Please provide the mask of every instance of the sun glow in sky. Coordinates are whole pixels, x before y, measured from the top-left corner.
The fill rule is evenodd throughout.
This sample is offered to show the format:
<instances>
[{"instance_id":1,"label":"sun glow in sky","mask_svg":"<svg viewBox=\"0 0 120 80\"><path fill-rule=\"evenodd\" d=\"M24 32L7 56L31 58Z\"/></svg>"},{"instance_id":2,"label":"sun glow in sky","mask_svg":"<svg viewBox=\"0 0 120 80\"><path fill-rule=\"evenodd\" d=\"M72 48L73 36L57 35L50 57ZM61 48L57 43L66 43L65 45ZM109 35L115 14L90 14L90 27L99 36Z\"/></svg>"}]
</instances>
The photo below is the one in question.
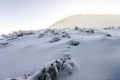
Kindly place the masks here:
<instances>
[{"instance_id":1,"label":"sun glow in sky","mask_svg":"<svg viewBox=\"0 0 120 80\"><path fill-rule=\"evenodd\" d=\"M0 34L5 33L9 33L13 31L24 30L32 30L43 29L48 27L55 23L57 21L67 16L77 14L120 14L120 0L0 0Z\"/></svg>"}]
</instances>

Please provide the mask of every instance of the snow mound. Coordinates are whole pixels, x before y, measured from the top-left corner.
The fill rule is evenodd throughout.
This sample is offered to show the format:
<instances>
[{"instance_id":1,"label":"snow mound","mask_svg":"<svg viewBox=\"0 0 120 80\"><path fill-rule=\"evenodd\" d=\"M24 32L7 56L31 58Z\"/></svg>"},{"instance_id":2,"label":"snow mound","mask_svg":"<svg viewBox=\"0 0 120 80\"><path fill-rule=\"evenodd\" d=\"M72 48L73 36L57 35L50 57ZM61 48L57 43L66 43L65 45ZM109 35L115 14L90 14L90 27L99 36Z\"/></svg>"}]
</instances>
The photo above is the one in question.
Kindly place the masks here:
<instances>
[{"instance_id":1,"label":"snow mound","mask_svg":"<svg viewBox=\"0 0 120 80\"><path fill-rule=\"evenodd\" d=\"M60 73L63 74L62 72L64 71L66 74L67 75L69 75L73 73L73 69L75 66L75 64L72 60L70 54L66 53L65 53L62 58L61 58L57 60L56 60L48 65L44 65L44 66L41 70L37 70L36 72L31 75L25 75L25 77L24 78L18 77L20 78L8 78L4 80L57 80L59 76Z\"/></svg>"}]
</instances>

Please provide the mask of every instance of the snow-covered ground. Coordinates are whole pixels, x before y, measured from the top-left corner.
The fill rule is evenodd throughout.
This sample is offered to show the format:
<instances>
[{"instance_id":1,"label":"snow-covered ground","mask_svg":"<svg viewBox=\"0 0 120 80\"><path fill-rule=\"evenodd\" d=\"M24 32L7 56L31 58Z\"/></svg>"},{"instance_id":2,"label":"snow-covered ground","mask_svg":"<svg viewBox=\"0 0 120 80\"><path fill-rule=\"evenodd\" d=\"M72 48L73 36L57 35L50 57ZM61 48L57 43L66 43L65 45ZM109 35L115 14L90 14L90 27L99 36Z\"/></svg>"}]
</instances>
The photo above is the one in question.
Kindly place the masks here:
<instances>
[{"instance_id":1,"label":"snow-covered ground","mask_svg":"<svg viewBox=\"0 0 120 80\"><path fill-rule=\"evenodd\" d=\"M3 79L9 78L24 77L24 74L28 74L32 75L35 72L43 67L43 65L46 65L51 63L57 59L61 58L65 52L67 52L71 53L72 58L76 66L74 72L70 75L68 76L60 75L58 80L120 80L120 28L101 29L97 29L93 30L95 32L91 32L91 29L79 29L75 28L77 29L65 29L57 30L59 29L52 30L46 29L48 30L42 30L33 32L33 34L25 35L26 34L17 36L18 34L5 37L0 39L0 80L5 80ZM79 42L79 44L75 46L76 45L72 45L72 41Z\"/></svg>"}]
</instances>

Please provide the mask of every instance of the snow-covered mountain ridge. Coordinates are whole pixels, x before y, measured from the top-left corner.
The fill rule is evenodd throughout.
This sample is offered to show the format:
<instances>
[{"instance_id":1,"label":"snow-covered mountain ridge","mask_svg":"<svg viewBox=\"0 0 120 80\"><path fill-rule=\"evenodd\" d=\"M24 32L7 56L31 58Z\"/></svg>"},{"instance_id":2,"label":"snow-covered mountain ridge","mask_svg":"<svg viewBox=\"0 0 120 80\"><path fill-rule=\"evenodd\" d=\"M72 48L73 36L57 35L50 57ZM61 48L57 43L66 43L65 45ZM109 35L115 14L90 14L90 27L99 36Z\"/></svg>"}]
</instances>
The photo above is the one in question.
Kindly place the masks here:
<instances>
[{"instance_id":1,"label":"snow-covered mountain ridge","mask_svg":"<svg viewBox=\"0 0 120 80\"><path fill-rule=\"evenodd\" d=\"M58 80L76 80L74 79L81 80L120 80L120 32L120 28L110 28L98 29L94 29L80 28L76 27L72 29L49 29L37 31L25 31L15 32L12 34L5 36L4 34L4 37L0 39L0 80L3 80L7 78L12 78L23 77L24 79L24 74L29 74L31 75L35 73L35 72L43 67L43 65L47 65L62 57L64 53L69 52L74 62L76 67L72 74L68 76L59 76Z\"/></svg>"},{"instance_id":2,"label":"snow-covered mountain ridge","mask_svg":"<svg viewBox=\"0 0 120 80\"><path fill-rule=\"evenodd\" d=\"M73 28L75 26L89 28L93 27L96 28L97 27L98 28L102 28L112 26L118 26L116 27L120 26L120 14L80 14L76 15L72 15L64 18L59 21L58 21L49 27L52 28Z\"/></svg>"}]
</instances>

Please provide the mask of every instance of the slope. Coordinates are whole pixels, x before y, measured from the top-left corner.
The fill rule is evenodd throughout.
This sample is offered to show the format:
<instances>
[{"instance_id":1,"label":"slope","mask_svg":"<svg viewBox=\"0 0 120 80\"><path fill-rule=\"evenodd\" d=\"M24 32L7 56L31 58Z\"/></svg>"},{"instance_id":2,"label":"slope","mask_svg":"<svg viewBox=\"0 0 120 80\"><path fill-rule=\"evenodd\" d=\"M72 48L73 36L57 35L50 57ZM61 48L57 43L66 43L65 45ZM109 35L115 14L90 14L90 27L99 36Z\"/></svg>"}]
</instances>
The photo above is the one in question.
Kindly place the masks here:
<instances>
[{"instance_id":1,"label":"slope","mask_svg":"<svg viewBox=\"0 0 120 80\"><path fill-rule=\"evenodd\" d=\"M62 56L64 52L70 52L75 63L76 67L72 75L68 76L63 75L59 77L59 80L76 80L74 79L81 80L120 80L120 48L119 50L120 44L120 28L94 30L94 33L88 32L92 30L90 29L81 29L79 28L78 30L72 29L60 29L50 30L50 29L33 32L35 33L33 34L22 36L15 38L12 37L16 35L10 36L9 36L0 40L0 43L9 43L5 45L5 46L1 44L0 49L0 80L7 79L5 78L19 77L23 77L25 73L26 74L32 74L36 71L40 69L44 65L46 65L61 57ZM77 46L70 45L72 40L79 41L80 44ZM60 39L59 41L53 40L53 42L50 41L54 38L52 37L59 37ZM67 33L70 37L69 39L66 35ZM108 36L108 34L110 35L112 36Z\"/></svg>"}]
</instances>

